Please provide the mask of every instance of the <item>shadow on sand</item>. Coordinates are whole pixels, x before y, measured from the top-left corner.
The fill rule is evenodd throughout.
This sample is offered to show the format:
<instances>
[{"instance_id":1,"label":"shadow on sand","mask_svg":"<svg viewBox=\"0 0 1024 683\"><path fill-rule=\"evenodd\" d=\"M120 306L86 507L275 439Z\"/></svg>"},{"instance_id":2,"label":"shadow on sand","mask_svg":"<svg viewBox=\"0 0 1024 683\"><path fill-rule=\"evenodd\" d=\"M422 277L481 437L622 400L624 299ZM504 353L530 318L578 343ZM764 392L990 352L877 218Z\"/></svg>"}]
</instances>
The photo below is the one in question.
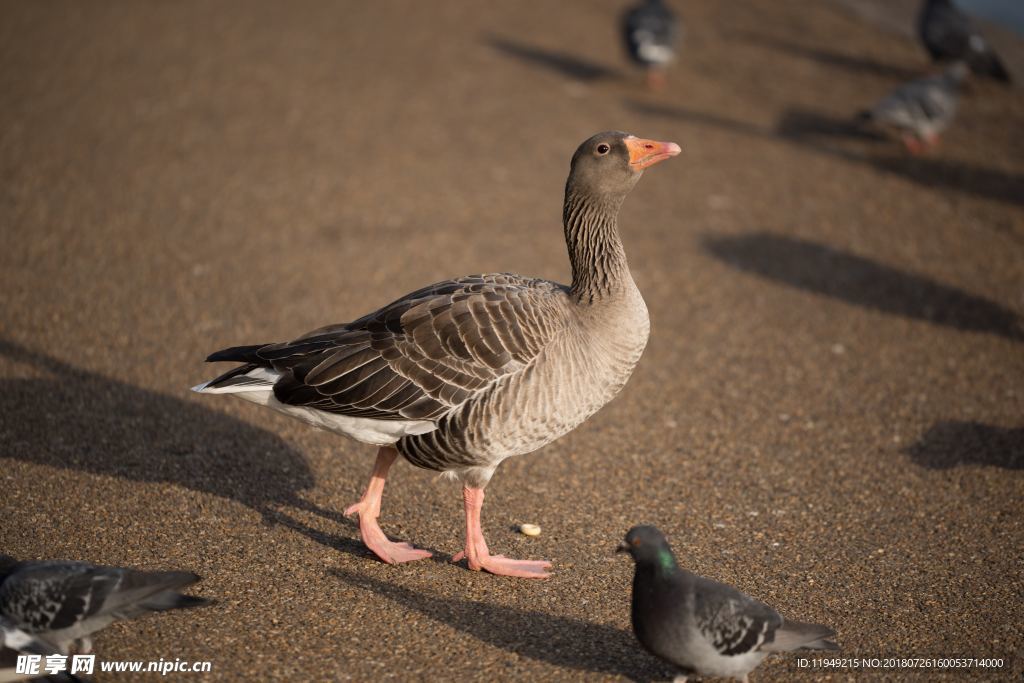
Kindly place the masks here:
<instances>
[{"instance_id":1,"label":"shadow on sand","mask_svg":"<svg viewBox=\"0 0 1024 683\"><path fill-rule=\"evenodd\" d=\"M849 139L870 142L893 142L881 132L867 127L851 117L846 119L828 116L815 111L801 108L790 108L785 110L776 122L775 131L779 137L792 142L812 146L824 139Z\"/></svg>"},{"instance_id":2,"label":"shadow on sand","mask_svg":"<svg viewBox=\"0 0 1024 683\"><path fill-rule=\"evenodd\" d=\"M714 257L734 268L778 282L873 310L926 321L964 331L993 333L1017 342L1024 341L1024 328L1018 315L1013 311L989 300L934 281L922 276L909 273L824 245L792 237L762 232L741 236L723 237L706 235L702 239L702 248Z\"/></svg>"},{"instance_id":3,"label":"shadow on sand","mask_svg":"<svg viewBox=\"0 0 1024 683\"><path fill-rule=\"evenodd\" d=\"M488 45L502 54L515 58L530 65L543 68L568 78L588 83L603 80L619 78L621 74L614 68L558 50L551 50L522 43L494 35L486 35L482 40Z\"/></svg>"},{"instance_id":4,"label":"shadow on sand","mask_svg":"<svg viewBox=\"0 0 1024 683\"><path fill-rule=\"evenodd\" d=\"M314 486L314 478L303 456L273 433L194 403L133 386L79 368L6 340L0 340L0 356L50 374L48 378L0 379L0 456L50 466L144 482L170 482L197 491L235 500L262 514L266 522L283 524L327 546L360 555L371 556L357 540L320 533L277 509L287 505L354 528L354 523L335 511L326 510L304 499L299 493Z\"/></svg>"},{"instance_id":5,"label":"shadow on sand","mask_svg":"<svg viewBox=\"0 0 1024 683\"><path fill-rule=\"evenodd\" d=\"M899 176L926 187L951 190L1012 204L1024 204L1024 175L928 155L913 156L903 152L896 153L878 150L847 149L829 143L843 138L874 142L887 141L888 137L882 132L859 125L852 116L846 120L799 108L792 108L783 112L776 124L775 132L779 137L817 152L852 162L871 166L880 172ZM896 150L899 144L893 137L889 146Z\"/></svg>"},{"instance_id":6,"label":"shadow on sand","mask_svg":"<svg viewBox=\"0 0 1024 683\"><path fill-rule=\"evenodd\" d=\"M1024 205L1024 175L1002 171L945 159L894 155L863 157L841 153L844 158L866 163L883 172L900 176L927 187L953 190L1006 203Z\"/></svg>"},{"instance_id":7,"label":"shadow on sand","mask_svg":"<svg viewBox=\"0 0 1024 683\"><path fill-rule=\"evenodd\" d=\"M877 130L859 124L852 113L850 117L840 118L801 108L791 108L783 112L771 129L717 114L668 105L652 104L626 98L624 106L642 115L671 119L762 140L782 142L798 145L809 151L857 164L870 166L884 174L899 176L922 186L942 191L948 190L1011 204L1024 204L1024 175L933 156L911 156L902 150L899 141ZM869 150L859 143L871 143Z\"/></svg>"},{"instance_id":8,"label":"shadow on sand","mask_svg":"<svg viewBox=\"0 0 1024 683\"><path fill-rule=\"evenodd\" d=\"M627 108L641 115L672 119L700 126L705 126L743 135L767 139L771 139L775 136L756 125L717 114L670 105L656 104L634 99L625 99L623 103Z\"/></svg>"},{"instance_id":9,"label":"shadow on sand","mask_svg":"<svg viewBox=\"0 0 1024 683\"><path fill-rule=\"evenodd\" d=\"M577 619L465 599L430 595L339 569L333 569L328 572L351 585L370 591L401 605L504 650L532 659L580 671L624 676L633 680L670 679L672 675L665 666L642 650L631 633L611 626L591 623Z\"/></svg>"},{"instance_id":10,"label":"shadow on sand","mask_svg":"<svg viewBox=\"0 0 1024 683\"><path fill-rule=\"evenodd\" d=\"M921 466L932 469L947 469L964 465L983 465L1015 470L1024 469L1024 428L1002 428L976 422L956 421L943 421L935 424L914 444L905 449L912 461Z\"/></svg>"},{"instance_id":11,"label":"shadow on sand","mask_svg":"<svg viewBox=\"0 0 1024 683\"><path fill-rule=\"evenodd\" d=\"M925 66L918 69L884 63L867 56L846 54L835 50L809 47L796 44L769 36L748 32L732 32L729 37L734 37L746 43L769 49L779 53L812 61L829 67L876 76L899 81L906 81L921 77L925 72Z\"/></svg>"}]
</instances>

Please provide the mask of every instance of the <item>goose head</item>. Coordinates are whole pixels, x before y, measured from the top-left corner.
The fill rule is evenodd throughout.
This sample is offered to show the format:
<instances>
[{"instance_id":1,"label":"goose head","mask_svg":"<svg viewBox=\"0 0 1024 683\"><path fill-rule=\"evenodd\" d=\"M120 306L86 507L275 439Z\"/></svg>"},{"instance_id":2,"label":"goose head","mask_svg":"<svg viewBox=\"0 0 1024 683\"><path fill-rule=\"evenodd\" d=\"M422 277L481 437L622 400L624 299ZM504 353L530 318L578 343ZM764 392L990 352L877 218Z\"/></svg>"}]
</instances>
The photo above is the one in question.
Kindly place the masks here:
<instances>
[{"instance_id":1,"label":"goose head","mask_svg":"<svg viewBox=\"0 0 1024 683\"><path fill-rule=\"evenodd\" d=\"M680 153L680 147L672 142L663 142L640 138L621 131L609 131L596 134L581 144L573 155L567 186L567 191L620 200L633 188L645 169Z\"/></svg>"}]
</instances>

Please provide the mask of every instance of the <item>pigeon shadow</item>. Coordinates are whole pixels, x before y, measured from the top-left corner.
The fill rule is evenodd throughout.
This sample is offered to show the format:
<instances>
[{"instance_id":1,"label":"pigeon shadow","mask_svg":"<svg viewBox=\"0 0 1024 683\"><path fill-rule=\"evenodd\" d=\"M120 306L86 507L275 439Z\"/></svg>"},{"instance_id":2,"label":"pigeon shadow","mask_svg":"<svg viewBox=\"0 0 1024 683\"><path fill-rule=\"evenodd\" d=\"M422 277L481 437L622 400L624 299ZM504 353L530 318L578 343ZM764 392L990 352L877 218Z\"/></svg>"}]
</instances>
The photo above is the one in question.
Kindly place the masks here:
<instances>
[{"instance_id":1,"label":"pigeon shadow","mask_svg":"<svg viewBox=\"0 0 1024 683\"><path fill-rule=\"evenodd\" d=\"M739 236L724 237L708 235L702 236L702 248L715 258L734 268L794 287L877 311L926 321L964 331L993 333L1017 342L1024 341L1024 328L1017 313L992 301L934 281L923 276L908 273L832 247L793 237L762 232Z\"/></svg>"},{"instance_id":2,"label":"pigeon shadow","mask_svg":"<svg viewBox=\"0 0 1024 683\"><path fill-rule=\"evenodd\" d=\"M804 146L812 151L848 161L871 166L884 173L900 176L923 186L934 188L945 188L1011 204L1024 204L1024 175L996 170L962 162L924 156L910 156L904 153L895 154L851 148L847 149L832 143L847 139L876 142L891 139L880 131L861 125L853 119L836 118L808 110L793 108L782 113L775 125L775 132L779 137ZM898 144L893 137L892 146Z\"/></svg>"},{"instance_id":3,"label":"pigeon shadow","mask_svg":"<svg viewBox=\"0 0 1024 683\"><path fill-rule=\"evenodd\" d=\"M916 69L884 63L867 56L846 54L841 52L799 45L780 39L750 32L732 32L731 35L746 43L752 44L794 57L806 59L833 68L868 74L882 78L903 81L919 78L924 73L924 69Z\"/></svg>"},{"instance_id":4,"label":"pigeon shadow","mask_svg":"<svg viewBox=\"0 0 1024 683\"><path fill-rule=\"evenodd\" d=\"M775 128L776 134L785 139L799 143L809 140L814 141L821 138L850 139L871 142L883 142L889 139L879 131L872 130L852 119L842 119L823 115L814 111L798 108L791 108L784 111L777 121Z\"/></svg>"},{"instance_id":5,"label":"pigeon shadow","mask_svg":"<svg viewBox=\"0 0 1024 683\"><path fill-rule=\"evenodd\" d=\"M134 386L90 372L0 338L0 356L49 374L41 378L9 378L0 381L0 457L142 482L171 482L189 489L235 500L260 513L267 523L281 523L325 545L356 554L364 554L361 544L349 539L325 535L288 516L278 508L285 505L351 526L355 524L336 511L324 509L303 498L299 493L314 486L314 476L302 455L274 434L198 404Z\"/></svg>"},{"instance_id":6,"label":"pigeon shadow","mask_svg":"<svg viewBox=\"0 0 1024 683\"><path fill-rule=\"evenodd\" d=\"M755 125L713 113L699 111L676 106L650 103L632 99L625 99L624 105L638 114L673 119L696 125L716 128L734 133L761 138L769 139L773 137L770 133Z\"/></svg>"},{"instance_id":7,"label":"pigeon shadow","mask_svg":"<svg viewBox=\"0 0 1024 683\"><path fill-rule=\"evenodd\" d=\"M500 53L520 60L530 65L547 69L567 78L589 83L604 80L619 78L621 74L615 69L599 63L572 55L563 51L551 50L517 42L496 35L488 35L483 38L485 43Z\"/></svg>"},{"instance_id":8,"label":"pigeon shadow","mask_svg":"<svg viewBox=\"0 0 1024 683\"><path fill-rule=\"evenodd\" d=\"M351 585L374 593L499 648L527 658L578 671L623 676L635 681L671 678L671 671L658 660L644 652L630 632L607 625L597 624L568 617L446 596L432 596L403 587L339 569L333 569L328 572Z\"/></svg>"},{"instance_id":9,"label":"pigeon shadow","mask_svg":"<svg viewBox=\"0 0 1024 683\"><path fill-rule=\"evenodd\" d=\"M836 118L808 110L794 108L783 112L771 130L749 123L712 113L697 111L675 106L645 103L626 99L625 106L640 114L668 118L763 140L783 141L801 146L811 152L830 156L849 162L871 166L883 173L901 177L926 187L951 190L1012 204L1024 204L1024 175L996 170L966 163L922 156L912 157L903 153L895 154L864 150L863 146L845 149L836 143L853 142L881 143L891 140L884 133L862 126L852 118ZM890 143L895 147L899 143L893 138Z\"/></svg>"},{"instance_id":10,"label":"pigeon shadow","mask_svg":"<svg viewBox=\"0 0 1024 683\"><path fill-rule=\"evenodd\" d=\"M936 188L945 188L1011 204L1024 204L1024 175L1002 171L945 159L888 155L864 157L842 154L846 158L851 158L870 165L878 170L903 177L925 186Z\"/></svg>"},{"instance_id":11,"label":"pigeon shadow","mask_svg":"<svg viewBox=\"0 0 1024 683\"><path fill-rule=\"evenodd\" d=\"M1017 470L1024 469L1024 428L1002 428L971 421L942 421L935 424L914 444L904 450L915 464L931 469L946 469L966 465L982 465Z\"/></svg>"}]
</instances>

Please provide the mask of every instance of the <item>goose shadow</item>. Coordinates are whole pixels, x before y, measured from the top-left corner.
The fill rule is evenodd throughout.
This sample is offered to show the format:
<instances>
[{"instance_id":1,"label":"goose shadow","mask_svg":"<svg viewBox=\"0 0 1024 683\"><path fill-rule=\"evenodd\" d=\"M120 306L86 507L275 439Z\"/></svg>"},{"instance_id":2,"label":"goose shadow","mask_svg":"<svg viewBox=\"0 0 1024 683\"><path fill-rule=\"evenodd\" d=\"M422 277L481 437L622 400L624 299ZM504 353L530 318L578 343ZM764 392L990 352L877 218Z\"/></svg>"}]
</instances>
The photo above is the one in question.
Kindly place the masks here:
<instances>
[{"instance_id":1,"label":"goose shadow","mask_svg":"<svg viewBox=\"0 0 1024 683\"><path fill-rule=\"evenodd\" d=\"M488 34L483 37L483 42L501 54L517 59L529 65L546 69L564 77L588 83L619 78L621 73L612 67L559 50L551 50L511 40L500 36Z\"/></svg>"},{"instance_id":2,"label":"goose shadow","mask_svg":"<svg viewBox=\"0 0 1024 683\"><path fill-rule=\"evenodd\" d=\"M1024 469L1024 428L1003 428L972 421L959 421L952 420L936 422L916 443L903 450L918 465L931 469L948 469L959 466L975 464L1017 470Z\"/></svg>"},{"instance_id":3,"label":"goose shadow","mask_svg":"<svg viewBox=\"0 0 1024 683\"><path fill-rule=\"evenodd\" d=\"M735 269L787 285L881 312L925 321L964 331L993 333L1017 342L1024 341L1024 328L1017 313L983 297L970 294L919 275L908 273L829 246L793 237L762 232L745 235L725 237L709 235L702 236L702 248L713 257Z\"/></svg>"},{"instance_id":4,"label":"goose shadow","mask_svg":"<svg viewBox=\"0 0 1024 683\"><path fill-rule=\"evenodd\" d=\"M622 629L568 617L446 596L433 596L340 569L330 569L330 574L355 587L370 591L404 607L415 611L499 648L527 658L578 671L624 676L634 681L671 678L671 673L662 663L642 650L632 634Z\"/></svg>"},{"instance_id":5,"label":"goose shadow","mask_svg":"<svg viewBox=\"0 0 1024 683\"><path fill-rule=\"evenodd\" d=\"M0 338L0 357L44 372L44 377L0 379L0 457L60 468L142 482L167 482L239 502L261 514L265 522L282 524L332 548L369 557L369 553L355 540L320 532L278 509L285 505L354 528L354 523L338 512L315 505L300 495L316 483L305 458L275 434L197 404L108 378Z\"/></svg>"}]
</instances>

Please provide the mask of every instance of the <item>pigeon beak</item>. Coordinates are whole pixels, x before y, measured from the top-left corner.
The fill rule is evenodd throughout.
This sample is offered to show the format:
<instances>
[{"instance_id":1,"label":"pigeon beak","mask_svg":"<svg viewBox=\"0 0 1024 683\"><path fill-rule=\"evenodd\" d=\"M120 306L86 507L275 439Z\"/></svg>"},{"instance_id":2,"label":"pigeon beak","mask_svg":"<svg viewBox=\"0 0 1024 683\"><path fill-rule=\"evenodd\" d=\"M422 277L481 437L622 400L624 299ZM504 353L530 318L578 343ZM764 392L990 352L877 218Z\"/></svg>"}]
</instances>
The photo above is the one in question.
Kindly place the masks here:
<instances>
[{"instance_id":1,"label":"pigeon beak","mask_svg":"<svg viewBox=\"0 0 1024 683\"><path fill-rule=\"evenodd\" d=\"M629 545L623 541L617 546L615 552L618 553L629 552Z\"/></svg>"},{"instance_id":2,"label":"pigeon beak","mask_svg":"<svg viewBox=\"0 0 1024 683\"><path fill-rule=\"evenodd\" d=\"M677 155L681 152L681 148L674 142L662 142L629 136L624 140L625 144L629 152L631 168L638 171L643 170L664 160Z\"/></svg>"}]
</instances>

